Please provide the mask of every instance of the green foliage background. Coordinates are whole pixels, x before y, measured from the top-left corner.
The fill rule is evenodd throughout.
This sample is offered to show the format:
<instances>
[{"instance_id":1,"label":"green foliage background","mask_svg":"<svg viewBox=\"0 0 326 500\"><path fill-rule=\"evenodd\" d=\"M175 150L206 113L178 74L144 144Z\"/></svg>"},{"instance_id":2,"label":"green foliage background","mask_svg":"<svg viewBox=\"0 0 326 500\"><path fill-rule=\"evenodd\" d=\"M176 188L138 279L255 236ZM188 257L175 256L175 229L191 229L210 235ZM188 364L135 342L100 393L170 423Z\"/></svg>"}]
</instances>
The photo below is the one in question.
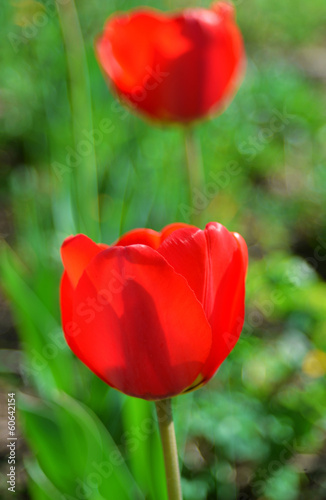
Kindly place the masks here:
<instances>
[{"instance_id":1,"label":"green foliage background","mask_svg":"<svg viewBox=\"0 0 326 500\"><path fill-rule=\"evenodd\" d=\"M123 232L136 227L150 227L159 230L168 223L194 218L200 227L213 219L244 235L250 249L246 320L241 340L207 387L174 401L185 500L293 500L298 499L323 500L326 496L326 396L325 385L326 361L326 218L325 31L326 5L324 1L237 0L237 18L245 41L248 58L246 77L230 107L220 116L197 125L196 136L202 155L206 181L203 191L193 193L189 203L182 130L176 126L165 128L145 122L119 105L109 91L94 56L93 42L110 13L138 6L136 0L103 2L99 0L59 1L17 0L1 4L0 28L2 33L0 86L1 286L10 306L19 341L18 350L11 330L4 330L0 361L2 391L17 392L21 435L18 451L18 495L35 500L80 499L139 499L166 500L163 464L152 404L128 398L108 388L74 357L63 341L58 304L58 287L62 269L58 250L65 236L82 231L99 241L111 243ZM145 4L165 10L189 5L184 2L152 1ZM7 458L4 449L1 465L3 498L9 497L6 484ZM94 149L87 140L91 131L97 131ZM100 187L98 204L95 183ZM278 116L278 130L273 126ZM66 157L73 152L73 162ZM195 5L209 6L207 1Z\"/></svg>"}]
</instances>

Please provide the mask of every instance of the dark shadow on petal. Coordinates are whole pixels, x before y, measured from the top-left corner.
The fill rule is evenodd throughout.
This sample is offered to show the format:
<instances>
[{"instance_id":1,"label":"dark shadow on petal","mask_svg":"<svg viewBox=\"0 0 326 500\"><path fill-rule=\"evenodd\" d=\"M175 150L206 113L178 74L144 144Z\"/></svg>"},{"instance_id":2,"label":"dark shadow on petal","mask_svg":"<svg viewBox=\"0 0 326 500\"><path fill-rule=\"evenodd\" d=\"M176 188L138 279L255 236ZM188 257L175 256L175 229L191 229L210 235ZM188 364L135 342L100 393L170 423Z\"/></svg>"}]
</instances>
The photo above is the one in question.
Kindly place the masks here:
<instances>
[{"instance_id":1,"label":"dark shadow on petal","mask_svg":"<svg viewBox=\"0 0 326 500\"><path fill-rule=\"evenodd\" d=\"M119 319L121 327L121 336L120 340L124 354L125 366L110 368L107 376L114 386L126 393L138 397L142 397L146 399L154 399L163 395L167 397L178 393L186 387L191 377L200 371L202 363L194 361L177 365L171 362L169 350L166 341L166 337L152 298L148 292L136 282L130 281L123 291L122 296L124 307L123 315ZM170 314L167 309L166 314Z\"/></svg>"}]
</instances>

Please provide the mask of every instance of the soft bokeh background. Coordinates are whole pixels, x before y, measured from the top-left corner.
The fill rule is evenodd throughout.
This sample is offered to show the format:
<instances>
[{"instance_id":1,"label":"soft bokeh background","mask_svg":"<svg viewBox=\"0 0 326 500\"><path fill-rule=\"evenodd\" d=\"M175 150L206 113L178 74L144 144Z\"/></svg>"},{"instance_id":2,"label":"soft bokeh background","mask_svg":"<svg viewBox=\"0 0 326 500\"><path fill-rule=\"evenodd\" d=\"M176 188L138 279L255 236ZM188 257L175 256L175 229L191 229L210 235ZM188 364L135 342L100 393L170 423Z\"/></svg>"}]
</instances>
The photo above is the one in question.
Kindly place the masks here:
<instances>
[{"instance_id":1,"label":"soft bokeh background","mask_svg":"<svg viewBox=\"0 0 326 500\"><path fill-rule=\"evenodd\" d=\"M73 357L62 339L58 302L58 288L61 271L59 247L65 236L82 230L99 241L112 243L121 233L138 226L158 229L176 220L188 222L192 216L201 227L213 219L242 234L248 243L250 255L246 321L240 342L207 387L174 401L185 500L219 499L224 500L322 500L326 498L326 352L326 119L326 4L324 0L237 0L237 18L244 36L248 57L247 77L226 113L196 127L196 136L201 149L206 180L204 188L189 203L182 130L177 127L161 128L130 114L115 101L105 83L94 56L93 43L106 18L115 11L137 6L137 1L78 0L76 12L73 0L12 0L1 4L0 140L1 336L0 364L1 376L1 498L12 498L7 490L6 393L16 391L19 409L17 456L17 490L19 499L47 500L68 499L139 499L166 500L162 460L152 404L128 398L108 388ZM145 4L166 9L190 5L190 1L152 1ZM99 189L99 212L96 195L96 164ZM95 130L95 149L88 137Z\"/></svg>"}]
</instances>

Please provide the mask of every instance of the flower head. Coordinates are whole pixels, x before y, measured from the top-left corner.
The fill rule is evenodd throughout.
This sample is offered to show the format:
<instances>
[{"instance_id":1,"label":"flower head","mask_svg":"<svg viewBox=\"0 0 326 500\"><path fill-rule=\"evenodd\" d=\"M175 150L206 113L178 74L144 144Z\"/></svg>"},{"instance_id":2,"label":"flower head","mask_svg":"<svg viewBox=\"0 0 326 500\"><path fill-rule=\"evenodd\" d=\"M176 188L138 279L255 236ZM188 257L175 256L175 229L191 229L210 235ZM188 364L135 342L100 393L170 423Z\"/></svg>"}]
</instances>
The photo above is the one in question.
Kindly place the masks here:
<instances>
[{"instance_id":1,"label":"flower head","mask_svg":"<svg viewBox=\"0 0 326 500\"><path fill-rule=\"evenodd\" d=\"M126 14L114 15L108 20L103 31L96 44L96 50L99 62L117 94L138 111L151 118L164 122L190 122L222 109L233 95L243 74L245 59L244 49L241 35L234 19L232 6L225 2L217 2L210 9L198 8L189 8L173 15L146 8L138 9Z\"/></svg>"},{"instance_id":2,"label":"flower head","mask_svg":"<svg viewBox=\"0 0 326 500\"><path fill-rule=\"evenodd\" d=\"M136 229L124 235L112 246L97 244L82 234L67 238L62 245L62 258L65 270L61 281L61 305L63 329L67 343L80 360L109 385L129 395L151 400L167 398L194 389L207 382L230 352L238 339L243 325L244 311L245 278L247 266L247 247L242 237L236 233L232 233L220 224L212 222L203 230L184 224L173 224L164 228L161 233L148 229Z\"/></svg>"}]
</instances>

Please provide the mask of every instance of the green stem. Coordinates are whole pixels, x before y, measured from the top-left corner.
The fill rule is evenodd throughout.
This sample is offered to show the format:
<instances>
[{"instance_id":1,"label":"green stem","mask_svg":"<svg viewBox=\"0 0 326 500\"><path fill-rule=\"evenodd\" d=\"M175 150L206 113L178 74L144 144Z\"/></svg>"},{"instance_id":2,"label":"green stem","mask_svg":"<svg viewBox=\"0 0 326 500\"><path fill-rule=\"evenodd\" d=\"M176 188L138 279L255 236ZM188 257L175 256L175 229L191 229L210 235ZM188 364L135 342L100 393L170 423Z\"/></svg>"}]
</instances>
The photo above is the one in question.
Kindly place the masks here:
<instances>
[{"instance_id":1,"label":"green stem","mask_svg":"<svg viewBox=\"0 0 326 500\"><path fill-rule=\"evenodd\" d=\"M163 451L165 467L168 496L168 500L182 500L182 496L177 448L175 434L172 412L171 399L162 400L155 403Z\"/></svg>"},{"instance_id":2,"label":"green stem","mask_svg":"<svg viewBox=\"0 0 326 500\"><path fill-rule=\"evenodd\" d=\"M201 155L200 144L196 140L194 129L190 126L186 126L184 130L186 163L189 189L189 202L191 209L194 214L191 218L196 220L196 208L194 205L194 200L203 195L205 178ZM194 220L190 221L194 223Z\"/></svg>"},{"instance_id":3,"label":"green stem","mask_svg":"<svg viewBox=\"0 0 326 500\"><path fill-rule=\"evenodd\" d=\"M97 169L94 142L92 138L93 129L92 108L89 81L89 75L83 37L80 27L78 15L74 0L70 0L66 2L56 2L65 47L69 85L72 120L73 139L74 139L73 155L79 159L76 167L71 172L71 186L75 200L75 216L78 232L84 232L94 239L100 239L99 220L98 193Z\"/></svg>"}]
</instances>

